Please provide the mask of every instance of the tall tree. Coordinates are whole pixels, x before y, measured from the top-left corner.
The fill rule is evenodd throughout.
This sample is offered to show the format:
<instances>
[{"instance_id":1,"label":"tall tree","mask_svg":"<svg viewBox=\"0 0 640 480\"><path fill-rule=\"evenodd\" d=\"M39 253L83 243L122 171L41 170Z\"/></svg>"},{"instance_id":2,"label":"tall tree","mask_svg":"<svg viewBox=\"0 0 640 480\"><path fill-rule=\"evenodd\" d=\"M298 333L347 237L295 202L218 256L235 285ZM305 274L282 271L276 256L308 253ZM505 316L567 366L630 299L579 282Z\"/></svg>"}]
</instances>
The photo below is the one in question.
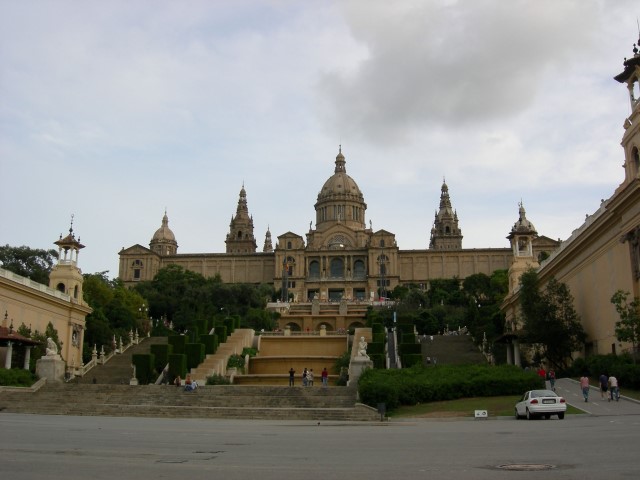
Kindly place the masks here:
<instances>
[{"instance_id":1,"label":"tall tree","mask_svg":"<svg viewBox=\"0 0 640 480\"><path fill-rule=\"evenodd\" d=\"M635 364L639 343L640 345L640 298L636 297L630 302L627 299L630 293L618 289L610 299L621 319L616 322L616 326L615 331L617 339L620 341L631 342L633 349L633 358Z\"/></svg>"},{"instance_id":2,"label":"tall tree","mask_svg":"<svg viewBox=\"0 0 640 480\"><path fill-rule=\"evenodd\" d=\"M54 264L58 257L57 251L53 249L48 250L40 249L33 249L27 246L13 247L8 245L0 246L0 263L5 269L22 276L27 277L36 282L47 285L49 284L49 275Z\"/></svg>"},{"instance_id":3,"label":"tall tree","mask_svg":"<svg viewBox=\"0 0 640 480\"><path fill-rule=\"evenodd\" d=\"M520 291L521 309L524 321L525 341L530 344L538 345L541 349L541 355L548 360L550 364L556 368L563 369L568 366L573 352L583 349L586 335L573 305L573 298L567 285L552 278L548 282L544 291L539 291L539 280L535 269L530 269L522 275L520 282L521 286Z\"/></svg>"}]
</instances>

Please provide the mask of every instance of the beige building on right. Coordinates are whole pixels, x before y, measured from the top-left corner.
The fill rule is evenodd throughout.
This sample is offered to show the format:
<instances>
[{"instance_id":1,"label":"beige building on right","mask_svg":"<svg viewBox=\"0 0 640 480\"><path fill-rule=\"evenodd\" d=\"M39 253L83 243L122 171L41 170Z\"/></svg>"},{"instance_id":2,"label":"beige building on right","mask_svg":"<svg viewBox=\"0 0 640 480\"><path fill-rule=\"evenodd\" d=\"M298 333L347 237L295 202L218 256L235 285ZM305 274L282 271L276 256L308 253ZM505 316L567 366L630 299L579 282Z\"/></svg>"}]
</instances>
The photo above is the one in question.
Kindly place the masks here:
<instances>
[{"instance_id":1,"label":"beige building on right","mask_svg":"<svg viewBox=\"0 0 640 480\"><path fill-rule=\"evenodd\" d=\"M509 236L514 256L509 272L509 293L503 304L502 309L506 316L505 339L509 342L508 363L520 364L520 349L518 341L522 326L519 310L519 277L529 266L537 268L542 289L551 277L568 285L574 298L574 307L579 315L588 338L585 351L576 353L583 355L619 353L631 350L631 344L620 343L615 336L615 324L620 319L609 299L618 290L630 292L632 296L640 296L640 60L638 46L634 44L633 57L624 61L624 71L613 78L628 88L630 100L631 114L624 122L624 132L621 143L624 154L624 179L609 198L602 201L599 209L587 217L583 224L545 261L540 266L529 247L537 235L532 223L527 220L522 205L520 215ZM616 160L611 168L619 166Z\"/></svg>"}]
</instances>

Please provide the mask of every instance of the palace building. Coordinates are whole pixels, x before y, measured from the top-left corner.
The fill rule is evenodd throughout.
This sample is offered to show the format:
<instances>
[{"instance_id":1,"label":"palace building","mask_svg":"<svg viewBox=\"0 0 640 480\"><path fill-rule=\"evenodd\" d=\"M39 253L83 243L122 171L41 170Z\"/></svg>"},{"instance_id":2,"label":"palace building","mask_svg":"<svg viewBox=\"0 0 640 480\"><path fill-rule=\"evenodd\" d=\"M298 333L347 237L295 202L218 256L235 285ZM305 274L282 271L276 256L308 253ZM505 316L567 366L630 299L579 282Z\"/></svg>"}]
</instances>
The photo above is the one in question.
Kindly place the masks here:
<instances>
[{"instance_id":1,"label":"palace building","mask_svg":"<svg viewBox=\"0 0 640 480\"><path fill-rule=\"evenodd\" d=\"M292 297L294 302L323 301L375 301L399 285L416 284L427 290L430 280L456 277L460 279L479 272L489 275L496 270L509 268L512 258L511 248L462 249L463 234L459 224L457 212L453 209L448 186L444 180L441 188L440 201L431 230L428 248L416 250L401 250L393 233L383 229L373 230L371 221L367 222L367 206L363 193L353 178L347 174L346 160L340 147L333 172L320 188L315 205L315 229L312 222L304 235L289 231L279 235L273 245L271 232L267 230L262 251L258 251L252 216L249 212L246 189L241 188L236 210L232 216L225 242L227 252L198 254L178 253L178 244L165 211L160 228L154 233L148 247L138 244L122 249L119 254L119 278L127 285L132 286L138 282L152 280L161 268L174 264L207 277L218 275L226 283L267 283L284 292L283 299ZM560 243L543 236L535 238L532 246L534 254L551 253Z\"/></svg>"},{"instance_id":2,"label":"palace building","mask_svg":"<svg viewBox=\"0 0 640 480\"><path fill-rule=\"evenodd\" d=\"M583 224L572 233L549 258L539 264L531 245L537 234L531 222L521 215L521 221L517 222L509 236L513 250L513 262L509 271L509 293L502 306L506 319L506 329L504 338L509 344L508 363L520 364L520 342L523 324L520 312L519 277L529 267L537 268L541 289L552 278L567 284L574 298L574 305L587 336L585 352L575 352L580 355L603 354L618 354L632 349L632 344L619 342L615 334L616 322L621 320L610 299L617 290L628 292L631 297L640 297L640 64L639 39L633 50L634 56L623 61L624 71L613 78L628 88L631 114L623 123L624 132L621 141L624 157L624 179L608 199L603 199L598 210L587 217ZM619 165L616 158L611 167Z\"/></svg>"}]
</instances>

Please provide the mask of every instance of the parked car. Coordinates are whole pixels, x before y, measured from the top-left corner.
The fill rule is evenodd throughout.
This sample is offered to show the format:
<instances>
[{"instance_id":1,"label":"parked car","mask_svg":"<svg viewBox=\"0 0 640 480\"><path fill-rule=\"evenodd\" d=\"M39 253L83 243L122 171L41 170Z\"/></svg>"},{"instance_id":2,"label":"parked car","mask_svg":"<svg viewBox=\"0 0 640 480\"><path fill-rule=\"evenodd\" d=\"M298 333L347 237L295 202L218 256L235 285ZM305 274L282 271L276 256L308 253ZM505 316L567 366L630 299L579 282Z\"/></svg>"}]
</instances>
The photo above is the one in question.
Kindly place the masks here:
<instances>
[{"instance_id":1,"label":"parked car","mask_svg":"<svg viewBox=\"0 0 640 480\"><path fill-rule=\"evenodd\" d=\"M515 406L515 418L518 419L526 417L529 420L540 417L544 417L548 419L553 415L557 415L559 419L563 419L567 408L566 402L564 398L558 395L554 391L548 390L532 390L526 392L522 398Z\"/></svg>"}]
</instances>

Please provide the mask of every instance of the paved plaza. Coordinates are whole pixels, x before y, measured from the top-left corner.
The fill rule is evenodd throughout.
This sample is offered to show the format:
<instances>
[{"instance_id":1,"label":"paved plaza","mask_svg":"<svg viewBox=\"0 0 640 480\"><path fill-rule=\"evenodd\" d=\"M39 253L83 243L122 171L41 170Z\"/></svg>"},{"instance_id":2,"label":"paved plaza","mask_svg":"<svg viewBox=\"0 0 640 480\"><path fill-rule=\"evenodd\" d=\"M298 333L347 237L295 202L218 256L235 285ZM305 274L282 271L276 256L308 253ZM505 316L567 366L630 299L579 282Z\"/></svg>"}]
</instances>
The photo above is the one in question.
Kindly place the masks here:
<instances>
[{"instance_id":1,"label":"paved plaza","mask_svg":"<svg viewBox=\"0 0 640 480\"><path fill-rule=\"evenodd\" d=\"M223 478L227 480L257 478L261 480L305 479L470 479L545 478L564 479L637 478L638 466L637 455L640 436L640 405L623 399L619 402L599 402L595 397L588 407L608 412L568 416L563 420L516 420L511 417L445 420L393 420L382 423L363 423L299 421L164 419L25 415L0 413L0 450L2 454L0 473L1 478L64 480L80 478L105 479L205 479ZM580 398L572 399L571 381L560 381L558 391L579 407Z\"/></svg>"}]
</instances>

